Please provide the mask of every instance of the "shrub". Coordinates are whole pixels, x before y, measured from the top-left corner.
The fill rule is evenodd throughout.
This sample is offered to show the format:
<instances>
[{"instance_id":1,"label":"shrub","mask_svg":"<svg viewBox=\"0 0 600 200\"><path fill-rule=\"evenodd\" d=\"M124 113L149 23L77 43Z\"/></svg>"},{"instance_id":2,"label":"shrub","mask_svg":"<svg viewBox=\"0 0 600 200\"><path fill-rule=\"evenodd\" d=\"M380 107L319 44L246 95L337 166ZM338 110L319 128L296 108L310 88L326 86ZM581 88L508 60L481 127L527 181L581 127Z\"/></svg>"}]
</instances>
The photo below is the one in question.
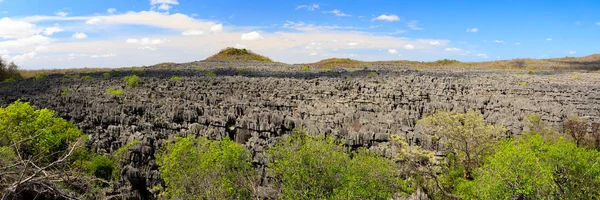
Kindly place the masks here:
<instances>
[{"instance_id":1,"label":"shrub","mask_svg":"<svg viewBox=\"0 0 600 200\"><path fill-rule=\"evenodd\" d=\"M69 143L73 142L84 134L74 126L72 122L68 121L56 116L55 112L47 109L38 109L26 102L17 101L5 108L0 108L0 146L11 146L16 141L24 140L18 147L17 151L21 153L23 158L34 157L40 159L37 161L47 162L55 159L67 148Z\"/></svg>"},{"instance_id":2,"label":"shrub","mask_svg":"<svg viewBox=\"0 0 600 200\"><path fill-rule=\"evenodd\" d=\"M173 81L180 81L183 79L177 76L173 76L168 80Z\"/></svg>"},{"instance_id":3,"label":"shrub","mask_svg":"<svg viewBox=\"0 0 600 200\"><path fill-rule=\"evenodd\" d=\"M207 77L215 77L218 75L216 74L215 73L215 72L211 70L211 71L206 72L205 75Z\"/></svg>"},{"instance_id":4,"label":"shrub","mask_svg":"<svg viewBox=\"0 0 600 200\"><path fill-rule=\"evenodd\" d=\"M529 72L528 70L528 74L531 75L535 75L535 72L530 70Z\"/></svg>"},{"instance_id":5,"label":"shrub","mask_svg":"<svg viewBox=\"0 0 600 200\"><path fill-rule=\"evenodd\" d=\"M374 154L365 149L361 149L352 156L343 146L341 142L336 142L333 138L320 136L313 137L300 130L294 130L292 134L283 137L281 142L268 149L267 153L271 155L267 170L272 173L277 181L276 185L280 190L283 199L389 199L397 192L405 191L403 180L399 178L392 161Z\"/></svg>"},{"instance_id":6,"label":"shrub","mask_svg":"<svg viewBox=\"0 0 600 200\"><path fill-rule=\"evenodd\" d=\"M10 64L6 64L4 60L1 57L0 59L0 80L3 81L11 78L16 81L22 79L22 77L20 73L19 74L19 67L13 62L8 63Z\"/></svg>"},{"instance_id":7,"label":"shrub","mask_svg":"<svg viewBox=\"0 0 600 200\"><path fill-rule=\"evenodd\" d=\"M111 77L111 73L107 72L105 72L104 74L103 72L103 77L106 78L110 78Z\"/></svg>"},{"instance_id":8,"label":"shrub","mask_svg":"<svg viewBox=\"0 0 600 200\"><path fill-rule=\"evenodd\" d=\"M532 134L516 139L508 139L500 143L497 152L488 158L482 168L476 170L477 178L471 182L463 182L460 187L462 196L468 199L595 199L600 198L600 164L600 152L577 147L574 143L563 140L552 142L547 142L538 134Z\"/></svg>"},{"instance_id":9,"label":"shrub","mask_svg":"<svg viewBox=\"0 0 600 200\"><path fill-rule=\"evenodd\" d=\"M367 76L370 77L374 77L378 75L378 73L376 72L369 72Z\"/></svg>"},{"instance_id":10,"label":"shrub","mask_svg":"<svg viewBox=\"0 0 600 200\"><path fill-rule=\"evenodd\" d=\"M139 82L139 77L136 75L133 75L129 76L125 76L124 78L126 81L127 88L133 88L138 86Z\"/></svg>"},{"instance_id":11,"label":"shrub","mask_svg":"<svg viewBox=\"0 0 600 200\"><path fill-rule=\"evenodd\" d=\"M6 79L5 79L1 82L6 83L14 83L18 81L14 78L12 77L11 77Z\"/></svg>"},{"instance_id":12,"label":"shrub","mask_svg":"<svg viewBox=\"0 0 600 200\"><path fill-rule=\"evenodd\" d=\"M144 70L142 69L136 70L138 69L134 69L130 72L134 75L140 75L144 74Z\"/></svg>"},{"instance_id":13,"label":"shrub","mask_svg":"<svg viewBox=\"0 0 600 200\"><path fill-rule=\"evenodd\" d=\"M485 122L481 114L471 111L472 112L462 113L441 112L425 117L417 122L417 126L426 132L432 133L436 136L444 139L453 150L462 165L464 169L464 178L469 180L473 179L472 170L476 168L481 164L483 157L487 155L493 151L493 147L497 137L501 136L505 131L504 127L495 125L491 125Z\"/></svg>"},{"instance_id":14,"label":"shrub","mask_svg":"<svg viewBox=\"0 0 600 200\"><path fill-rule=\"evenodd\" d=\"M67 89L63 89L60 93L61 96L66 96L70 94L70 91Z\"/></svg>"},{"instance_id":15,"label":"shrub","mask_svg":"<svg viewBox=\"0 0 600 200\"><path fill-rule=\"evenodd\" d=\"M85 76L83 76L82 79L86 80L90 80L93 78L91 76L87 75Z\"/></svg>"},{"instance_id":16,"label":"shrub","mask_svg":"<svg viewBox=\"0 0 600 200\"><path fill-rule=\"evenodd\" d=\"M120 96L125 92L121 89L117 89L109 88L106 90L106 93L110 94L114 96Z\"/></svg>"},{"instance_id":17,"label":"shrub","mask_svg":"<svg viewBox=\"0 0 600 200\"><path fill-rule=\"evenodd\" d=\"M571 78L576 79L580 79L583 77L579 75L572 75Z\"/></svg>"},{"instance_id":18,"label":"shrub","mask_svg":"<svg viewBox=\"0 0 600 200\"><path fill-rule=\"evenodd\" d=\"M107 180L110 180L113 173L116 168L115 165L114 161L105 156L99 156L99 155L92 158L87 165L90 174L94 175L95 177L100 178Z\"/></svg>"},{"instance_id":19,"label":"shrub","mask_svg":"<svg viewBox=\"0 0 600 200\"><path fill-rule=\"evenodd\" d=\"M237 71L237 75L240 76L242 76L246 74L249 74L249 70L245 69L238 69Z\"/></svg>"},{"instance_id":20,"label":"shrub","mask_svg":"<svg viewBox=\"0 0 600 200\"><path fill-rule=\"evenodd\" d=\"M308 66L301 66L301 70L304 71L310 71L310 67Z\"/></svg>"},{"instance_id":21,"label":"shrub","mask_svg":"<svg viewBox=\"0 0 600 200\"><path fill-rule=\"evenodd\" d=\"M528 85L528 82L526 81L518 81L517 84L524 86Z\"/></svg>"},{"instance_id":22,"label":"shrub","mask_svg":"<svg viewBox=\"0 0 600 200\"><path fill-rule=\"evenodd\" d=\"M251 163L251 154L244 146L227 139L218 141L212 141L203 137L199 138L190 137L183 138L177 138L175 142L168 144L164 150L156 154L156 158L160 173L165 182L166 187L163 196L168 199L250 199L252 196L253 187L257 178L256 173Z\"/></svg>"},{"instance_id":23,"label":"shrub","mask_svg":"<svg viewBox=\"0 0 600 200\"><path fill-rule=\"evenodd\" d=\"M442 65L446 65L450 64L459 63L459 61L458 60L442 59L444 60L439 60L435 61L436 63L437 64Z\"/></svg>"},{"instance_id":24,"label":"shrub","mask_svg":"<svg viewBox=\"0 0 600 200\"><path fill-rule=\"evenodd\" d=\"M37 80L41 80L47 76L46 74L42 73L38 74L36 74L34 79Z\"/></svg>"}]
</instances>

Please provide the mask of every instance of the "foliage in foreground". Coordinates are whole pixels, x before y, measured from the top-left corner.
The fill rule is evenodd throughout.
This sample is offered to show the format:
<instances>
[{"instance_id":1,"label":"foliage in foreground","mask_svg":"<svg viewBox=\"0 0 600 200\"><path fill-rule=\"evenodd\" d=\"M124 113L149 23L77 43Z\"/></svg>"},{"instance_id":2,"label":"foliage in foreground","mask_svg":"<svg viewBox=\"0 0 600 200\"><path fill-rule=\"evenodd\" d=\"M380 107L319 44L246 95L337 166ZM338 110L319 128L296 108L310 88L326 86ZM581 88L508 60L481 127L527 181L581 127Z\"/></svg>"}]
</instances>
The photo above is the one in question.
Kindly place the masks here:
<instances>
[{"instance_id":1,"label":"foliage in foreground","mask_svg":"<svg viewBox=\"0 0 600 200\"><path fill-rule=\"evenodd\" d=\"M361 149L356 152L350 152L332 138L319 136L314 137L296 129L292 135L282 137L281 141L267 151L271 155L268 170L275 176L282 199L389 199L395 194L409 191L404 182L399 176L399 172L392 161L374 154L365 149Z\"/></svg>"},{"instance_id":2,"label":"foliage in foreground","mask_svg":"<svg viewBox=\"0 0 600 200\"><path fill-rule=\"evenodd\" d=\"M219 141L212 141L205 138L195 138L191 136L184 138L177 138L176 142L167 145L165 150L156 154L157 163L160 167L160 173L165 182L166 189L162 194L164 198L171 199L250 199L253 193L254 184L257 177L256 172L250 163L251 159L250 153L244 146L227 139Z\"/></svg>"}]
</instances>

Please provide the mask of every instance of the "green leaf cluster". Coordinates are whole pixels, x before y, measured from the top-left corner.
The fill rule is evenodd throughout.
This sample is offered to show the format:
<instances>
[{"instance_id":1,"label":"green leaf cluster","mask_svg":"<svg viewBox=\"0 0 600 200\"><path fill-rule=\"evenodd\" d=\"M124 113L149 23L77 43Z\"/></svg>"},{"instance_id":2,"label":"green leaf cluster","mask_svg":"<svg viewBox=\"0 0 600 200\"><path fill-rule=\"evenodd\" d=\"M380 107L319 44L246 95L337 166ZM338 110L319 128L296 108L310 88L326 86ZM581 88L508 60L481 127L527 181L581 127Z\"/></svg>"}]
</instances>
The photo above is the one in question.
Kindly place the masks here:
<instances>
[{"instance_id":1,"label":"green leaf cluster","mask_svg":"<svg viewBox=\"0 0 600 200\"><path fill-rule=\"evenodd\" d=\"M341 143L331 137L311 136L300 130L294 130L291 136L284 136L281 141L266 151L271 155L268 170L275 176L283 199L389 199L395 194L407 190L405 183L399 176L398 171L392 161L374 154L365 149L361 149L353 153L344 148Z\"/></svg>"},{"instance_id":2,"label":"green leaf cluster","mask_svg":"<svg viewBox=\"0 0 600 200\"><path fill-rule=\"evenodd\" d=\"M139 77L136 75L133 75L129 76L125 76L124 78L126 82L127 88L133 88L138 86L139 82Z\"/></svg>"},{"instance_id":3,"label":"green leaf cluster","mask_svg":"<svg viewBox=\"0 0 600 200\"><path fill-rule=\"evenodd\" d=\"M253 192L253 185L257 177L256 172L252 166L251 161L251 154L244 146L227 139L218 141L212 141L203 137L197 138L190 136L183 138L177 138L175 143L168 144L164 150L156 154L156 158L160 173L165 182L165 191L161 194L164 198L171 199L250 199Z\"/></svg>"}]
</instances>

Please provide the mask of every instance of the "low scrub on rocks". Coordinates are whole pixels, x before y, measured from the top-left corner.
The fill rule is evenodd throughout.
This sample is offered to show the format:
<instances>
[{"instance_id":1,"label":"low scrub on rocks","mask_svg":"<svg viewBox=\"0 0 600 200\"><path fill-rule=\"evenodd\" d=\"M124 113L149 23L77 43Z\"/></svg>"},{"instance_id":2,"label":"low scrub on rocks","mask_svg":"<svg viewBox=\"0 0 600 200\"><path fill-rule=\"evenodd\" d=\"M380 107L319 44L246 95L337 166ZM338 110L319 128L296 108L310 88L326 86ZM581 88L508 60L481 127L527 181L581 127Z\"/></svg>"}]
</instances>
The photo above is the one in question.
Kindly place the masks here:
<instances>
[{"instance_id":1,"label":"low scrub on rocks","mask_svg":"<svg viewBox=\"0 0 600 200\"><path fill-rule=\"evenodd\" d=\"M136 75L133 75L129 76L125 76L124 79L125 79L127 88L133 88L138 86L139 82L139 77Z\"/></svg>"},{"instance_id":2,"label":"low scrub on rocks","mask_svg":"<svg viewBox=\"0 0 600 200\"><path fill-rule=\"evenodd\" d=\"M238 60L247 61L251 60L265 62L273 62L272 60L267 57L257 54L249 50L245 49L241 49L229 47L227 48L222 50L216 54L207 58L206 61L227 61Z\"/></svg>"}]
</instances>

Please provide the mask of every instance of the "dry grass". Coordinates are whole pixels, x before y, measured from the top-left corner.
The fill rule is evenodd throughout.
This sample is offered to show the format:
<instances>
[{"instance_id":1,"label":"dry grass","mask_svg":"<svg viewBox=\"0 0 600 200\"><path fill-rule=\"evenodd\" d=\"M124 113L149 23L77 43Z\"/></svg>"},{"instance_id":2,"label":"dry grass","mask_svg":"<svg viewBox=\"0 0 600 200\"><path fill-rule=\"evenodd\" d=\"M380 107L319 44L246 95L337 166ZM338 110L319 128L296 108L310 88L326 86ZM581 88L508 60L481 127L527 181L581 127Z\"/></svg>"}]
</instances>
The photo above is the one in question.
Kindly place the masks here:
<instances>
[{"instance_id":1,"label":"dry grass","mask_svg":"<svg viewBox=\"0 0 600 200\"><path fill-rule=\"evenodd\" d=\"M257 54L249 50L245 49L240 49L229 47L227 48L222 50L218 53L205 59L205 61L222 61L241 60L245 61L252 60L264 62L273 62L272 60L267 57Z\"/></svg>"},{"instance_id":2,"label":"dry grass","mask_svg":"<svg viewBox=\"0 0 600 200\"><path fill-rule=\"evenodd\" d=\"M20 70L19 72L23 77L24 78L33 78L37 76L45 75L58 74L83 74L100 72L104 72L114 70L111 68L76 68L72 69L51 69L29 70Z\"/></svg>"},{"instance_id":3,"label":"dry grass","mask_svg":"<svg viewBox=\"0 0 600 200\"><path fill-rule=\"evenodd\" d=\"M547 59L523 59L503 60L483 62L463 62L445 59L432 62L424 62L403 60L387 61L374 61L370 62L347 59L348 58L336 58L326 59L315 63L305 64L306 65L316 67L342 67L351 68L367 66L404 66L418 68L443 67L452 67L472 69L505 69L538 70L600 70L600 53L583 57L571 57Z\"/></svg>"}]
</instances>

